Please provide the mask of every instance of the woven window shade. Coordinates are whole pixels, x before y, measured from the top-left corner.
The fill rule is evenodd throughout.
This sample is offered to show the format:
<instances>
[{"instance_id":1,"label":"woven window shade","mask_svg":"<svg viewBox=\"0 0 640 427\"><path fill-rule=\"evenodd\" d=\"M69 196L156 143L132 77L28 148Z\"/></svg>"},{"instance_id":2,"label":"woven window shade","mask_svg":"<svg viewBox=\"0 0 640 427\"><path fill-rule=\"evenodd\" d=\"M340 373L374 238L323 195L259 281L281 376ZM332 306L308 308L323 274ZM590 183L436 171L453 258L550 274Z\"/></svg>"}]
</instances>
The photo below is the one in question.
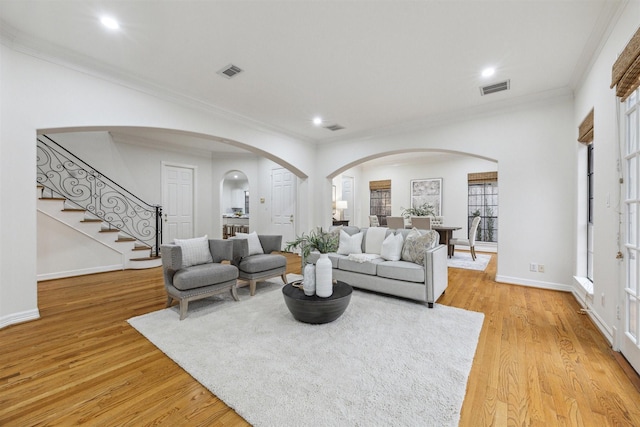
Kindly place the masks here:
<instances>
[{"instance_id":1,"label":"woven window shade","mask_svg":"<svg viewBox=\"0 0 640 427\"><path fill-rule=\"evenodd\" d=\"M592 108L591 110L580 125L578 129L579 133L578 137L578 141L584 143L589 144L593 142L594 130L594 111Z\"/></svg>"},{"instance_id":2,"label":"woven window shade","mask_svg":"<svg viewBox=\"0 0 640 427\"><path fill-rule=\"evenodd\" d=\"M382 180L378 181L370 181L369 183L370 191L379 190L390 190L391 188L391 180Z\"/></svg>"},{"instance_id":3,"label":"woven window shade","mask_svg":"<svg viewBox=\"0 0 640 427\"><path fill-rule=\"evenodd\" d=\"M491 182L498 182L498 171L491 171L493 172L471 173L468 174L468 183L473 183L475 184Z\"/></svg>"},{"instance_id":4,"label":"woven window shade","mask_svg":"<svg viewBox=\"0 0 640 427\"><path fill-rule=\"evenodd\" d=\"M624 102L632 92L640 86L640 27L636 32L623 51L615 62L612 68L612 77L611 88L616 87L616 95L621 98L621 102Z\"/></svg>"}]
</instances>

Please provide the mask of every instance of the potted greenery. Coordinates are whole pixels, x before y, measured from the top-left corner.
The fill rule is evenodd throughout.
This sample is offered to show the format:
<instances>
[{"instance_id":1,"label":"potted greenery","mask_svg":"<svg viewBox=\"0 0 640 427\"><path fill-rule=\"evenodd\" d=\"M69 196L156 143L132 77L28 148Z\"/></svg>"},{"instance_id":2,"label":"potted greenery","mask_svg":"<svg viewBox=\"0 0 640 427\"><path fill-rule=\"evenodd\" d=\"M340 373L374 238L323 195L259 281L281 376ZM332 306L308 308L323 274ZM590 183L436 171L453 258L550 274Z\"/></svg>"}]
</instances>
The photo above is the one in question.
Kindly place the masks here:
<instances>
[{"instance_id":1,"label":"potted greenery","mask_svg":"<svg viewBox=\"0 0 640 427\"><path fill-rule=\"evenodd\" d=\"M286 243L284 250L291 253L293 249L300 248L303 258L307 258L312 250L316 250L322 254L326 254L332 252L336 252L339 245L339 234L323 231L321 226L307 234L303 233L294 240Z\"/></svg>"},{"instance_id":2,"label":"potted greenery","mask_svg":"<svg viewBox=\"0 0 640 427\"><path fill-rule=\"evenodd\" d=\"M402 208L402 212L401 215L406 218L413 216L435 216L435 210L433 205L427 202L423 203L423 204L416 207L408 208Z\"/></svg>"},{"instance_id":3,"label":"potted greenery","mask_svg":"<svg viewBox=\"0 0 640 427\"><path fill-rule=\"evenodd\" d=\"M316 250L320 253L320 257L317 261L315 267L315 276L314 280L315 294L320 297L327 297L331 296L333 291L332 268L332 264L328 257L328 253L337 251L339 246L339 234L322 231L321 226L307 234L303 234L292 241L286 243L284 251L291 251L296 248L300 248L304 260L307 258L312 250ZM309 294L305 286L305 294Z\"/></svg>"}]
</instances>

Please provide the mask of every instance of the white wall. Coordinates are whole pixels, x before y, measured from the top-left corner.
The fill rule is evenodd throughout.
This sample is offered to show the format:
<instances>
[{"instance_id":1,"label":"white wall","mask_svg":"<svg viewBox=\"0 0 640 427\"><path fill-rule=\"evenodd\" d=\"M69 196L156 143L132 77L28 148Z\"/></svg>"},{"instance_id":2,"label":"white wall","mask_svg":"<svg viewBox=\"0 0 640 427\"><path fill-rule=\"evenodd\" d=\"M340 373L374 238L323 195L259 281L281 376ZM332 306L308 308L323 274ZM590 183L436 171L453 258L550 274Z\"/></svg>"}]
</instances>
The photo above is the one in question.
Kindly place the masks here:
<instances>
[{"instance_id":1,"label":"white wall","mask_svg":"<svg viewBox=\"0 0 640 427\"><path fill-rule=\"evenodd\" d=\"M36 258L37 254L35 197L33 191L36 180L34 161L36 157L35 142L38 130L51 133L52 129L105 128L112 126L136 126L171 129L222 138L241 148L249 148L286 166L300 176L305 176L304 171L314 170L315 145L240 122L237 118L225 118L218 113L180 104L155 94L150 94L26 55L3 44L0 48L0 78L2 90L0 126L0 183L3 195L0 211L0 235L4 236L0 243L0 278L0 327L39 316L37 305ZM208 213L217 219L200 223L198 233L221 229L220 211ZM219 202L220 186L208 192ZM216 177L210 176L202 180L212 183ZM150 198L158 198L157 191Z\"/></svg>"},{"instance_id":2,"label":"white wall","mask_svg":"<svg viewBox=\"0 0 640 427\"><path fill-rule=\"evenodd\" d=\"M401 163L395 162L384 164L375 163L371 165L366 163L361 166L360 188L364 189L358 208L359 215L357 220L359 225L363 226L368 224L369 207L368 188L369 181L391 179L392 216L400 216L403 208L410 208L410 181L414 179L437 178L443 178L442 214L445 218L445 225L461 226L462 230L455 232L454 237L467 237L468 173L480 172L497 171L498 166L496 162L464 155L450 154L443 153L422 159L417 156L417 160L406 160ZM349 169L345 174L352 174Z\"/></svg>"},{"instance_id":3,"label":"white wall","mask_svg":"<svg viewBox=\"0 0 640 427\"><path fill-rule=\"evenodd\" d=\"M615 90L609 88L612 65L637 29L640 15L640 2L632 1L627 4L617 24L602 47L600 54L576 91L575 98L575 113L573 119L573 138L574 162L580 166L574 176L574 180L579 182L582 192L587 188L583 173L586 169L585 148L576 142L578 126L590 110L594 108L594 244L595 248L594 261L594 299L588 298L585 302L592 310L593 316L600 327L611 341L613 338L613 327L618 325L618 330L624 330L616 317L616 306L624 303L623 287L624 283L624 262L616 259L617 251L625 252L620 242L624 242L624 227L620 226L625 201L621 196L622 187L619 183L618 163L620 159L618 110L619 102L615 97ZM574 273L578 276L585 276L586 264L582 260L585 255L582 249L586 232L586 213L582 203L577 205L583 209L573 230L580 245L575 245L572 249L579 257L574 266ZM576 284L575 292L579 295L583 294ZM619 241L618 232L622 233Z\"/></svg>"},{"instance_id":4,"label":"white wall","mask_svg":"<svg viewBox=\"0 0 640 427\"><path fill-rule=\"evenodd\" d=\"M368 159L385 153L432 150L465 153L497 161L499 168L499 204L498 281L565 290L571 289L573 257L571 234L574 222L574 153L575 130L573 126L573 106L570 96L561 96L552 99L503 109L505 111L462 117L458 121L382 136L336 142L319 146L319 176L330 176L337 173L362 159ZM447 207L447 191L455 182L447 180L444 184L445 216L453 216L455 207ZM545 264L545 273L534 273L529 271L530 262Z\"/></svg>"}]
</instances>

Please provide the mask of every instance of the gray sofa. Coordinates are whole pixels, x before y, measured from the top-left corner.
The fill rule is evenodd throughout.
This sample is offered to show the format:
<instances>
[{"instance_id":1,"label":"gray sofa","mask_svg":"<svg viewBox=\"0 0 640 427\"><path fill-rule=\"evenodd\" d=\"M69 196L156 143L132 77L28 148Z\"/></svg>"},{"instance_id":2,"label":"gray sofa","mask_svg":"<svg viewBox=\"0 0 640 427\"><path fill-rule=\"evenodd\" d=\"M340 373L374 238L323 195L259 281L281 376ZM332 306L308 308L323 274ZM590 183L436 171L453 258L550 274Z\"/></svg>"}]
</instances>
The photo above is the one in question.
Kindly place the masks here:
<instances>
[{"instance_id":1,"label":"gray sofa","mask_svg":"<svg viewBox=\"0 0 640 427\"><path fill-rule=\"evenodd\" d=\"M348 255L342 255L335 253L329 253L333 268L333 278L345 282L354 287L410 299L426 303L430 309L446 289L448 284L447 248L436 241L435 247L426 250L423 265L407 261L389 261L379 258L372 261L362 262L350 260ZM341 228L351 236L361 231L364 235L362 242L362 252L365 253L367 229L350 226L346 226ZM306 263L315 263L321 255L317 252L312 252L308 258L302 260L303 269ZM400 229L398 230L388 229L386 235L397 232L402 233L405 240L411 230Z\"/></svg>"}]
</instances>

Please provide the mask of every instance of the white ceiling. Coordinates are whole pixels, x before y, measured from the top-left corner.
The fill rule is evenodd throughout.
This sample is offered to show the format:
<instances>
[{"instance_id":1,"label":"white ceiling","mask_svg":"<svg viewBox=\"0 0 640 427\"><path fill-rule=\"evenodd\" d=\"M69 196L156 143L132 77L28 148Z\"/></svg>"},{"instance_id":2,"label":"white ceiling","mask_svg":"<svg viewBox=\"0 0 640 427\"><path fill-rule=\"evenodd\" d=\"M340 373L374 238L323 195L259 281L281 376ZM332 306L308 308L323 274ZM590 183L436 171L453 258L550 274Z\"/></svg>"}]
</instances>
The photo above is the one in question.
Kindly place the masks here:
<instances>
[{"instance_id":1,"label":"white ceiling","mask_svg":"<svg viewBox=\"0 0 640 427\"><path fill-rule=\"evenodd\" d=\"M40 56L53 57L148 90L182 97L273 130L318 143L369 135L414 124L570 92L579 81L622 3L616 0L529 1L525 0L409 1L274 1L270 0L246 1L122 1L0 0L0 23L3 42ZM511 90L481 97L479 87L506 79L511 81ZM215 72L232 62L245 71L232 79L223 78ZM103 13L120 20L120 30L107 31L98 20ZM316 114L325 118L327 124L340 124L346 129L333 132L310 123ZM479 76L485 66L496 66L496 76L486 80Z\"/></svg>"}]
</instances>

